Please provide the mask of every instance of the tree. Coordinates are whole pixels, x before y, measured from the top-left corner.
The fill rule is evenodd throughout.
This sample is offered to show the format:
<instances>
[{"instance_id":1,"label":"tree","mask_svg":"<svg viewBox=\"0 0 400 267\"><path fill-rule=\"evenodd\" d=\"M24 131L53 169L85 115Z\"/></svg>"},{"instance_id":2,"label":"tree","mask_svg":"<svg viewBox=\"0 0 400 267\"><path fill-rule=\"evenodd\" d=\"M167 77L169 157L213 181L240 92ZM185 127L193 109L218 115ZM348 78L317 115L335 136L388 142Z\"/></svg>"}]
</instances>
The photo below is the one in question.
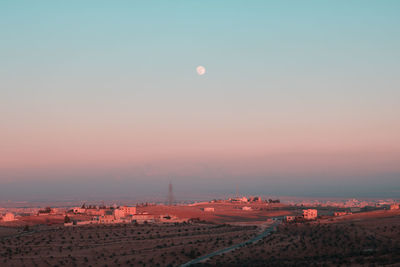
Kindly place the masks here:
<instances>
[{"instance_id":1,"label":"tree","mask_svg":"<svg viewBox=\"0 0 400 267\"><path fill-rule=\"evenodd\" d=\"M71 221L70 217L68 217L67 214L64 218L64 223L70 223Z\"/></svg>"}]
</instances>

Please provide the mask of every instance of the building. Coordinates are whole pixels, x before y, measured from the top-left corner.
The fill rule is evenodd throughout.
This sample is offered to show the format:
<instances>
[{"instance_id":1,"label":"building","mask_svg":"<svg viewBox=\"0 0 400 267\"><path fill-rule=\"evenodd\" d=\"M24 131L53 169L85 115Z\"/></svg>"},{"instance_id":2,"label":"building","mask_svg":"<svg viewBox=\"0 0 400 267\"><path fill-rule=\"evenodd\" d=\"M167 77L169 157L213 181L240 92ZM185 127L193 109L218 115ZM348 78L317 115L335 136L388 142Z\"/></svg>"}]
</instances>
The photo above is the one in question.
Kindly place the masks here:
<instances>
[{"instance_id":1,"label":"building","mask_svg":"<svg viewBox=\"0 0 400 267\"><path fill-rule=\"evenodd\" d=\"M312 220L317 218L317 210L315 209L305 209L307 210L303 210L303 218L306 220Z\"/></svg>"},{"instance_id":2,"label":"building","mask_svg":"<svg viewBox=\"0 0 400 267\"><path fill-rule=\"evenodd\" d=\"M207 207L203 209L205 212L213 212L216 210L212 207Z\"/></svg>"},{"instance_id":3,"label":"building","mask_svg":"<svg viewBox=\"0 0 400 267\"><path fill-rule=\"evenodd\" d=\"M85 213L86 212L86 208L76 207L75 207L72 209L74 213Z\"/></svg>"},{"instance_id":4,"label":"building","mask_svg":"<svg viewBox=\"0 0 400 267\"><path fill-rule=\"evenodd\" d=\"M120 219L126 217L125 212L124 210L119 209L115 209L114 212L115 219Z\"/></svg>"},{"instance_id":5,"label":"building","mask_svg":"<svg viewBox=\"0 0 400 267\"><path fill-rule=\"evenodd\" d=\"M350 207L350 211L353 212L360 212L361 210L361 208L359 207Z\"/></svg>"},{"instance_id":6,"label":"building","mask_svg":"<svg viewBox=\"0 0 400 267\"><path fill-rule=\"evenodd\" d=\"M349 214L351 214L351 211L350 213L348 212L342 211L340 212L334 212L334 216L343 216Z\"/></svg>"},{"instance_id":7,"label":"building","mask_svg":"<svg viewBox=\"0 0 400 267\"><path fill-rule=\"evenodd\" d=\"M106 215L102 216L99 216L98 221L101 224L107 224L116 223L116 221L114 215Z\"/></svg>"},{"instance_id":8,"label":"building","mask_svg":"<svg viewBox=\"0 0 400 267\"><path fill-rule=\"evenodd\" d=\"M13 213L7 213L2 217L3 221L7 222L16 220L15 219L15 217Z\"/></svg>"},{"instance_id":9,"label":"building","mask_svg":"<svg viewBox=\"0 0 400 267\"><path fill-rule=\"evenodd\" d=\"M293 216L285 216L284 219L286 222L290 222L295 221L295 218L297 217Z\"/></svg>"},{"instance_id":10,"label":"building","mask_svg":"<svg viewBox=\"0 0 400 267\"><path fill-rule=\"evenodd\" d=\"M239 197L241 198L237 197L239 198L230 198L229 201L232 202L248 202L248 199L245 197Z\"/></svg>"},{"instance_id":11,"label":"building","mask_svg":"<svg viewBox=\"0 0 400 267\"><path fill-rule=\"evenodd\" d=\"M131 216L133 222L134 221L138 223L143 223L148 222L146 223L155 222L155 215L147 214L136 214Z\"/></svg>"},{"instance_id":12,"label":"building","mask_svg":"<svg viewBox=\"0 0 400 267\"><path fill-rule=\"evenodd\" d=\"M136 207L132 207L122 206L122 207L115 209L114 210L114 214L116 219L128 218L129 217L136 214Z\"/></svg>"},{"instance_id":13,"label":"building","mask_svg":"<svg viewBox=\"0 0 400 267\"><path fill-rule=\"evenodd\" d=\"M131 215L135 215L136 213L136 207L133 207L123 206L118 209L122 210L125 214L125 216Z\"/></svg>"},{"instance_id":14,"label":"building","mask_svg":"<svg viewBox=\"0 0 400 267\"><path fill-rule=\"evenodd\" d=\"M261 197L255 196L254 197L250 197L249 200L249 202L257 202L261 203L262 201Z\"/></svg>"},{"instance_id":15,"label":"building","mask_svg":"<svg viewBox=\"0 0 400 267\"><path fill-rule=\"evenodd\" d=\"M391 204L390 206L390 210L396 210L400 208L400 205L395 203L396 204Z\"/></svg>"},{"instance_id":16,"label":"building","mask_svg":"<svg viewBox=\"0 0 400 267\"><path fill-rule=\"evenodd\" d=\"M242 210L245 211L251 211L252 209L252 208L248 206L246 206L242 207Z\"/></svg>"}]
</instances>

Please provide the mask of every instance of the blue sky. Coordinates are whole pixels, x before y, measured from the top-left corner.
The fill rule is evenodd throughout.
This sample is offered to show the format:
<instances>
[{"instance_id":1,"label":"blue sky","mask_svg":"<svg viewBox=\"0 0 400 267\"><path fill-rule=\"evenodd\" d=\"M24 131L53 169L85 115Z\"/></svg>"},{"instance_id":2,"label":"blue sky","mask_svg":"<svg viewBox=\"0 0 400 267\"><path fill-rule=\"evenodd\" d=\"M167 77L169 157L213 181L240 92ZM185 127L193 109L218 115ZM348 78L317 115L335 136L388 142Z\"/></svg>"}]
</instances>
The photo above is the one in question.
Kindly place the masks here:
<instances>
[{"instance_id":1,"label":"blue sky","mask_svg":"<svg viewBox=\"0 0 400 267\"><path fill-rule=\"evenodd\" d=\"M0 185L0 193L12 192L17 195L23 184L40 184L51 181L60 193L65 183L79 184L83 176L89 181L101 180L106 189L119 176L122 191L125 184L148 182L162 185L172 177L178 177L188 193L191 187L213 188L222 193L227 184L245 178L249 183L248 192L254 192L265 186L265 191L280 194L316 194L317 189L297 191L285 187L281 184L305 185L318 184L321 194L329 194L328 187L340 183L351 188L357 183L363 184L354 195L397 195L399 191L400 125L399 90L400 62L399 1L112 1L1 1L0 6ZM199 77L195 71L198 65L206 66L207 74ZM31 194L33 198L47 195L44 189ZM155 185L150 186L139 191L151 193ZM382 185L377 189L376 180Z\"/></svg>"}]
</instances>

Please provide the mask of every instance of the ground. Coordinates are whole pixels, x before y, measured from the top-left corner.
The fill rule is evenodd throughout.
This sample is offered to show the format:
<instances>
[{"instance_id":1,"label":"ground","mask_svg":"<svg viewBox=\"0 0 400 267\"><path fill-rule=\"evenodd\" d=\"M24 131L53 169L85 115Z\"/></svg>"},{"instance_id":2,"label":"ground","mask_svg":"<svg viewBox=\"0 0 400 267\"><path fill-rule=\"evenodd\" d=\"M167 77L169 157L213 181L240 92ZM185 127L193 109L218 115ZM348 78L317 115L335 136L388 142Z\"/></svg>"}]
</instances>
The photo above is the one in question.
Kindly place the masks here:
<instances>
[{"instance_id":1,"label":"ground","mask_svg":"<svg viewBox=\"0 0 400 267\"><path fill-rule=\"evenodd\" d=\"M400 266L400 211L375 211L346 216L338 218L306 223L300 223L282 224L277 231L260 242L239 249L227 254L215 257L199 266L365 266L380 266L384 265L395 266Z\"/></svg>"},{"instance_id":2,"label":"ground","mask_svg":"<svg viewBox=\"0 0 400 267\"><path fill-rule=\"evenodd\" d=\"M231 203L199 203L201 204L182 206L166 206L162 205L142 207L137 208L137 212L147 212L151 214L160 215L167 214L174 215L181 218L198 218L202 220L211 221L217 223L229 223L248 222L254 224L262 224L269 218L293 214L293 211L285 210L286 206L282 204L273 204L268 206L264 203L239 203L235 204ZM206 212L202 210L206 207L212 207L216 210L213 212ZM249 206L253 209L249 211L243 211L241 207Z\"/></svg>"},{"instance_id":3,"label":"ground","mask_svg":"<svg viewBox=\"0 0 400 267\"><path fill-rule=\"evenodd\" d=\"M194 223L190 224L137 225L133 224L103 225L96 225L73 227L55 227L24 234L10 238L3 238L0 242L0 266L129 266L177 266L201 255L247 240L256 234L257 230L255 226L234 226L219 224Z\"/></svg>"},{"instance_id":4,"label":"ground","mask_svg":"<svg viewBox=\"0 0 400 267\"><path fill-rule=\"evenodd\" d=\"M3 223L0 226L0 266L178 266L193 259L247 240L257 235L271 218L301 212L278 204L271 208L264 204L251 204L252 211L243 211L240 207L249 205L242 204L203 203L191 206L149 206L139 207L138 211L158 215L170 214L182 218L199 218L190 223L170 224L131 224L93 225L66 227L62 226L63 216L59 215L20 217L18 221ZM379 210L337 217L324 216L316 221L297 223L282 223L276 231L259 242L239 248L234 251L212 258L199 266L379 266L383 265L400 266L400 210ZM203 207L214 207L215 212L204 212ZM89 219L82 215L76 215L75 219Z\"/></svg>"}]
</instances>

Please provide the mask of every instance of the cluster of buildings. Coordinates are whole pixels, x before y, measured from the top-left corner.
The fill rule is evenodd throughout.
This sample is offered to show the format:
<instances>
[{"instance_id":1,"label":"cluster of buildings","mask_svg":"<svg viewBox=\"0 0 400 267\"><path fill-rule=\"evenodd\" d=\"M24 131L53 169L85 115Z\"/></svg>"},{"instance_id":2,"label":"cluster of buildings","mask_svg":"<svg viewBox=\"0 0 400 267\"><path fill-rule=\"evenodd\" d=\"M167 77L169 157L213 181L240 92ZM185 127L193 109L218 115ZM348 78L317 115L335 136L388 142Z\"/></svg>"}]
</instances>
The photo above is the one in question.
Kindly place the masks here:
<instances>
[{"instance_id":1,"label":"cluster of buildings","mask_svg":"<svg viewBox=\"0 0 400 267\"><path fill-rule=\"evenodd\" d=\"M285 218L284 218L286 222L300 221L307 220L314 220L317 218L318 214L317 210L315 209L304 209L303 212L302 216L285 216Z\"/></svg>"},{"instance_id":2,"label":"cluster of buildings","mask_svg":"<svg viewBox=\"0 0 400 267\"><path fill-rule=\"evenodd\" d=\"M93 224L104 224L127 223L174 223L187 222L189 219L181 219L175 216L167 215L155 215L147 213L148 212L137 213L136 207L122 206L120 207L100 207L102 208L94 207L79 207L73 208L70 212L76 215L76 214L87 215L91 216L91 220L75 220L69 221L64 223L65 226L80 225Z\"/></svg>"},{"instance_id":3,"label":"cluster of buildings","mask_svg":"<svg viewBox=\"0 0 400 267\"><path fill-rule=\"evenodd\" d=\"M312 200L297 202L288 202L288 204L300 207L326 207L347 208L349 209L354 208L358 208L360 209L368 207L379 208L389 208L390 205L397 204L393 199L383 200L360 200L353 198L354 199L340 200L334 201L330 200L326 201Z\"/></svg>"},{"instance_id":4,"label":"cluster of buildings","mask_svg":"<svg viewBox=\"0 0 400 267\"><path fill-rule=\"evenodd\" d=\"M15 215L13 213L9 212L6 213L1 216L0 215L0 220L4 222L6 222L15 221L16 219L15 220Z\"/></svg>"},{"instance_id":5,"label":"cluster of buildings","mask_svg":"<svg viewBox=\"0 0 400 267\"><path fill-rule=\"evenodd\" d=\"M318 217L318 213L316 209L304 209L302 215L303 216L285 216L284 220L287 222L299 221L306 220L313 220L317 218ZM333 212L333 216L337 217L339 216L343 216L351 214L354 212L360 212L361 208L358 206L351 206L348 211L339 211ZM400 209L400 204L395 202L392 202L387 204L387 203L381 205L381 208L382 207L389 210L396 210ZM355 201L351 199L351 203L355 204Z\"/></svg>"},{"instance_id":6,"label":"cluster of buildings","mask_svg":"<svg viewBox=\"0 0 400 267\"><path fill-rule=\"evenodd\" d=\"M68 226L73 225L79 225L99 223L103 224L114 223L124 223L133 221L132 216L136 216L136 207L129 207L125 206L119 207L101 207L91 206L87 207L84 205L81 207L76 207L69 211L69 213L84 215L88 215L91 216L91 220L81 220L79 221L75 220L70 222L66 222L64 225Z\"/></svg>"},{"instance_id":7,"label":"cluster of buildings","mask_svg":"<svg viewBox=\"0 0 400 267\"><path fill-rule=\"evenodd\" d=\"M334 212L333 214L335 217L348 215L351 214L352 214L352 212L344 211L336 211L338 212Z\"/></svg>"},{"instance_id":8,"label":"cluster of buildings","mask_svg":"<svg viewBox=\"0 0 400 267\"><path fill-rule=\"evenodd\" d=\"M252 196L248 197L242 196L244 197L239 197L229 198L226 200L218 199L220 200L215 199L209 202L214 203L222 203L226 202L233 203L262 203L262 198L258 196Z\"/></svg>"}]
</instances>

